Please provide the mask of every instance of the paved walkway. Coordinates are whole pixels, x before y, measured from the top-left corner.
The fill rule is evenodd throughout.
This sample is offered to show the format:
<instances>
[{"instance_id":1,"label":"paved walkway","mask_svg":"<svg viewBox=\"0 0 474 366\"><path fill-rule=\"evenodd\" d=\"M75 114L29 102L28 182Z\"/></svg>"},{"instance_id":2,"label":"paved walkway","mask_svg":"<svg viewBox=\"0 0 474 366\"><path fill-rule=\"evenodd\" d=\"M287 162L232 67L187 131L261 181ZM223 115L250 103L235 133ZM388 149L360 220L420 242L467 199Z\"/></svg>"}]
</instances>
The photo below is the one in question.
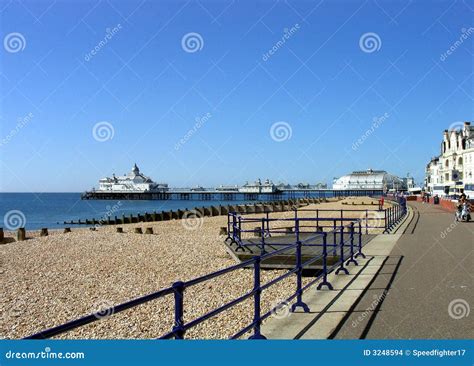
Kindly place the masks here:
<instances>
[{"instance_id":1,"label":"paved walkway","mask_svg":"<svg viewBox=\"0 0 474 366\"><path fill-rule=\"evenodd\" d=\"M456 223L452 214L434 206L415 202L411 204L413 211L397 233L388 235L379 235L364 247L367 259L359 261L359 266L350 266L350 275L330 275L330 280L335 287L335 291L308 291L303 297L311 309L311 313L297 313L271 319L263 325L262 333L271 338L309 339L344 338L348 339L369 338L407 339L414 338L472 338L474 329L473 314L464 317L474 305L473 272L474 223Z\"/></svg>"},{"instance_id":2,"label":"paved walkway","mask_svg":"<svg viewBox=\"0 0 474 366\"><path fill-rule=\"evenodd\" d=\"M420 218L414 233L402 235L391 252L390 259L394 264L400 258L401 262L390 289L381 306L375 313L372 323L368 330L367 338L472 338L474 334L474 313L460 319L455 318L474 309L474 293L473 289L474 267L473 259L474 237L474 223L456 223L452 214L432 205L413 202L412 206L420 212ZM380 275L379 283L390 281L391 275Z\"/></svg>"}]
</instances>

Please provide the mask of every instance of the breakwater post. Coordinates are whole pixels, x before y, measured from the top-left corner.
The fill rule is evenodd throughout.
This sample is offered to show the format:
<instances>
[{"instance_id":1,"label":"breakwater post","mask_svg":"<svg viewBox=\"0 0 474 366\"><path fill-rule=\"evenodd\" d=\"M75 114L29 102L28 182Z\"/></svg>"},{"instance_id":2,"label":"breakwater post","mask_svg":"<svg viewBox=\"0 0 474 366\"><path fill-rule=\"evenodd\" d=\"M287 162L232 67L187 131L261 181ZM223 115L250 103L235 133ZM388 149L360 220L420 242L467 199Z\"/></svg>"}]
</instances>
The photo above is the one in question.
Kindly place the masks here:
<instances>
[{"instance_id":1,"label":"breakwater post","mask_svg":"<svg viewBox=\"0 0 474 366\"><path fill-rule=\"evenodd\" d=\"M26 233L25 228L19 228L17 231L17 241L24 241L26 238Z\"/></svg>"},{"instance_id":2,"label":"breakwater post","mask_svg":"<svg viewBox=\"0 0 474 366\"><path fill-rule=\"evenodd\" d=\"M83 224L90 225L98 223L102 225L115 225L136 223L143 222L147 222L166 221L176 219L181 219L192 213L200 217L226 215L231 212L236 212L242 214L254 214L270 212L277 212L290 211L296 208L308 205L312 203L319 203L327 201L324 199L319 199L314 198L310 199L294 199L263 202L258 202L234 205L201 207L195 207L193 211L187 209L183 210L179 209L176 211L171 210L158 213L155 211L151 214L147 212L143 215L139 213L135 216L133 214L123 215L120 219L115 216L113 220L110 217L106 220L102 220L99 222L94 218L90 219L74 221L70 221L69 224Z\"/></svg>"}]
</instances>

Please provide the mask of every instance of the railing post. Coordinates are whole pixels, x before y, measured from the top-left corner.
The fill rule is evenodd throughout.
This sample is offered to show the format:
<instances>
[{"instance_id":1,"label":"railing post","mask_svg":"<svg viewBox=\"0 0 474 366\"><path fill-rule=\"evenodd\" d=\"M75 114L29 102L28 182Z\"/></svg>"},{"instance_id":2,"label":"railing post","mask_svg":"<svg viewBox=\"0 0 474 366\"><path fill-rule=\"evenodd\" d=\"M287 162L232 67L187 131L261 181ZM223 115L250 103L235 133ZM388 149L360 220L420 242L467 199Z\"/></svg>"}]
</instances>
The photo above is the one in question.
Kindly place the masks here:
<instances>
[{"instance_id":1,"label":"railing post","mask_svg":"<svg viewBox=\"0 0 474 366\"><path fill-rule=\"evenodd\" d=\"M333 241L334 245L333 250L333 256L336 256L337 248L337 236L336 232L337 224L336 219L334 219L333 226ZM341 226L343 225L341 220Z\"/></svg>"},{"instance_id":2,"label":"railing post","mask_svg":"<svg viewBox=\"0 0 474 366\"><path fill-rule=\"evenodd\" d=\"M318 232L319 224L319 209L316 209L316 232Z\"/></svg>"},{"instance_id":3,"label":"railing post","mask_svg":"<svg viewBox=\"0 0 474 366\"><path fill-rule=\"evenodd\" d=\"M265 220L266 219L262 218L261 223L261 255L265 254L266 253L265 248Z\"/></svg>"},{"instance_id":4,"label":"railing post","mask_svg":"<svg viewBox=\"0 0 474 366\"><path fill-rule=\"evenodd\" d=\"M236 215L233 232L234 232L234 240L237 244L239 246L235 249L236 251L237 252L240 248L240 250L245 251L243 244L242 246L241 235L241 217L239 214L238 219L236 213L233 214Z\"/></svg>"},{"instance_id":5,"label":"railing post","mask_svg":"<svg viewBox=\"0 0 474 366\"><path fill-rule=\"evenodd\" d=\"M391 226L391 221L390 223L391 215L391 208L389 208L391 207L387 208L387 230L390 230Z\"/></svg>"},{"instance_id":6,"label":"railing post","mask_svg":"<svg viewBox=\"0 0 474 366\"><path fill-rule=\"evenodd\" d=\"M258 257L254 257L254 317L253 321L254 325L254 334L248 339L267 339L261 333L261 319L260 315L261 311L261 305L260 303L261 299L260 276L260 270L261 258L257 256Z\"/></svg>"},{"instance_id":7,"label":"railing post","mask_svg":"<svg viewBox=\"0 0 474 366\"><path fill-rule=\"evenodd\" d=\"M296 292L297 296L296 302L292 305L291 310L293 313L299 307L301 307L305 313L310 311L306 303L303 302L302 297L302 270L303 272L302 263L302 244L300 240L299 231L299 220L296 220L295 227L296 236L297 242L296 252L297 286Z\"/></svg>"},{"instance_id":8,"label":"railing post","mask_svg":"<svg viewBox=\"0 0 474 366\"><path fill-rule=\"evenodd\" d=\"M242 218L239 214L238 219L238 233L239 245L242 241Z\"/></svg>"},{"instance_id":9,"label":"railing post","mask_svg":"<svg viewBox=\"0 0 474 366\"><path fill-rule=\"evenodd\" d=\"M185 334L184 325L184 321L183 317L184 313L183 305L184 289L184 283L180 281L173 283L172 287L174 291L174 320L175 324L172 331L176 339L184 339L184 332Z\"/></svg>"},{"instance_id":10,"label":"railing post","mask_svg":"<svg viewBox=\"0 0 474 366\"><path fill-rule=\"evenodd\" d=\"M360 255L362 258L366 258L366 257L362 252L362 226L361 221L359 221L358 230L359 228L358 235L358 251L355 256L355 258L359 257Z\"/></svg>"},{"instance_id":11,"label":"railing post","mask_svg":"<svg viewBox=\"0 0 474 366\"><path fill-rule=\"evenodd\" d=\"M339 246L340 244L340 259L339 257L340 263L340 267L336 270L335 274L338 275L340 271L342 271L346 274L349 274L349 272L344 266L345 259L344 258L344 226L341 226L341 230L340 241Z\"/></svg>"},{"instance_id":12,"label":"railing post","mask_svg":"<svg viewBox=\"0 0 474 366\"><path fill-rule=\"evenodd\" d=\"M228 239L232 239L231 236L231 230L230 232L231 224L231 218L230 220L231 215L228 211L227 217L228 215L227 224L227 238L224 240L227 241Z\"/></svg>"},{"instance_id":13,"label":"railing post","mask_svg":"<svg viewBox=\"0 0 474 366\"><path fill-rule=\"evenodd\" d=\"M271 236L270 231L270 221L269 216L270 212L268 210L266 213L267 226L266 224L267 237L270 237Z\"/></svg>"},{"instance_id":14,"label":"railing post","mask_svg":"<svg viewBox=\"0 0 474 366\"><path fill-rule=\"evenodd\" d=\"M366 228L366 234L368 234L368 229L369 227L368 223L369 219L368 209L366 209L366 221L365 219L366 226L365 224Z\"/></svg>"},{"instance_id":15,"label":"railing post","mask_svg":"<svg viewBox=\"0 0 474 366\"><path fill-rule=\"evenodd\" d=\"M353 263L354 265L358 265L357 261L354 258L354 224L352 221L350 224L350 258L347 262L346 264L349 265L347 264Z\"/></svg>"},{"instance_id":16,"label":"railing post","mask_svg":"<svg viewBox=\"0 0 474 366\"><path fill-rule=\"evenodd\" d=\"M327 233L323 233L323 281L317 286L317 290L321 290L322 287L326 285L329 290L333 290L333 286L328 282L327 277Z\"/></svg>"}]
</instances>

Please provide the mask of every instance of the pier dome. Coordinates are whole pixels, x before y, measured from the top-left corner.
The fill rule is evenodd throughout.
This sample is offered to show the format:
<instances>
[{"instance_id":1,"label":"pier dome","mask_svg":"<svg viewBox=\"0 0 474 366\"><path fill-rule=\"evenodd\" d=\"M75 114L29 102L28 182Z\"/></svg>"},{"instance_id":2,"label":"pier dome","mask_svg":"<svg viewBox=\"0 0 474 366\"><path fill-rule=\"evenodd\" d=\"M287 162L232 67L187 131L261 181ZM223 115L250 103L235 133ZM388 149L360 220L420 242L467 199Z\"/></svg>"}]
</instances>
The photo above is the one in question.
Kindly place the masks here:
<instances>
[{"instance_id":1,"label":"pier dome","mask_svg":"<svg viewBox=\"0 0 474 366\"><path fill-rule=\"evenodd\" d=\"M149 177L140 172L140 170L135 163L131 171L131 172L126 175L116 177L114 173L112 177L106 177L99 180L99 192L163 192L168 191L168 185L165 183L156 183Z\"/></svg>"},{"instance_id":2,"label":"pier dome","mask_svg":"<svg viewBox=\"0 0 474 366\"><path fill-rule=\"evenodd\" d=\"M364 171L355 171L348 175L334 179L333 189L338 190L356 190L360 189L389 190L393 189L395 190L399 190L403 189L404 184L402 180L396 176L388 173L382 170L375 170L369 169Z\"/></svg>"}]
</instances>

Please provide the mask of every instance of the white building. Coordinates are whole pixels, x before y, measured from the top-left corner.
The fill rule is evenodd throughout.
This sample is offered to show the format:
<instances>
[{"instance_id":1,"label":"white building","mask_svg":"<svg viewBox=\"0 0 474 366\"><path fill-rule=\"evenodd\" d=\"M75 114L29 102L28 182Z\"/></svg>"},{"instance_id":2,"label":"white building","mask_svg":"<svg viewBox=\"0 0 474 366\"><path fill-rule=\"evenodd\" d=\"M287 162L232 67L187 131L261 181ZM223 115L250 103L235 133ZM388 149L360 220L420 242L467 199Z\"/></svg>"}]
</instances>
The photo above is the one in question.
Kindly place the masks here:
<instances>
[{"instance_id":1,"label":"white building","mask_svg":"<svg viewBox=\"0 0 474 366\"><path fill-rule=\"evenodd\" d=\"M382 170L375 170L369 169L365 171L355 171L348 175L339 178L335 178L333 184L333 190L382 190L386 191L393 190L405 190L406 186L401 179Z\"/></svg>"},{"instance_id":2,"label":"white building","mask_svg":"<svg viewBox=\"0 0 474 366\"><path fill-rule=\"evenodd\" d=\"M443 140L441 143L441 152L440 156L433 158L426 167L425 190L432 194L445 195L447 194L451 195L458 194L462 191L474 191L474 126L469 122L465 122L461 129L445 130L443 134Z\"/></svg>"},{"instance_id":3,"label":"white building","mask_svg":"<svg viewBox=\"0 0 474 366\"><path fill-rule=\"evenodd\" d=\"M439 157L433 157L426 167L425 187L425 191L426 191L433 195L444 195L444 185L442 185L440 171L440 161Z\"/></svg>"},{"instance_id":4,"label":"white building","mask_svg":"<svg viewBox=\"0 0 474 366\"><path fill-rule=\"evenodd\" d=\"M131 172L127 175L117 177L114 173L112 177L106 177L99 180L99 187L98 191L119 192L145 192L149 191L160 192L168 191L168 184L154 182L148 177L142 174L136 164L135 164Z\"/></svg>"},{"instance_id":5,"label":"white building","mask_svg":"<svg viewBox=\"0 0 474 366\"><path fill-rule=\"evenodd\" d=\"M253 183L246 182L243 186L239 188L239 192L248 193L274 193L278 190L276 186L273 182L268 179L267 178L263 184L260 179L256 179L258 180Z\"/></svg>"}]
</instances>

